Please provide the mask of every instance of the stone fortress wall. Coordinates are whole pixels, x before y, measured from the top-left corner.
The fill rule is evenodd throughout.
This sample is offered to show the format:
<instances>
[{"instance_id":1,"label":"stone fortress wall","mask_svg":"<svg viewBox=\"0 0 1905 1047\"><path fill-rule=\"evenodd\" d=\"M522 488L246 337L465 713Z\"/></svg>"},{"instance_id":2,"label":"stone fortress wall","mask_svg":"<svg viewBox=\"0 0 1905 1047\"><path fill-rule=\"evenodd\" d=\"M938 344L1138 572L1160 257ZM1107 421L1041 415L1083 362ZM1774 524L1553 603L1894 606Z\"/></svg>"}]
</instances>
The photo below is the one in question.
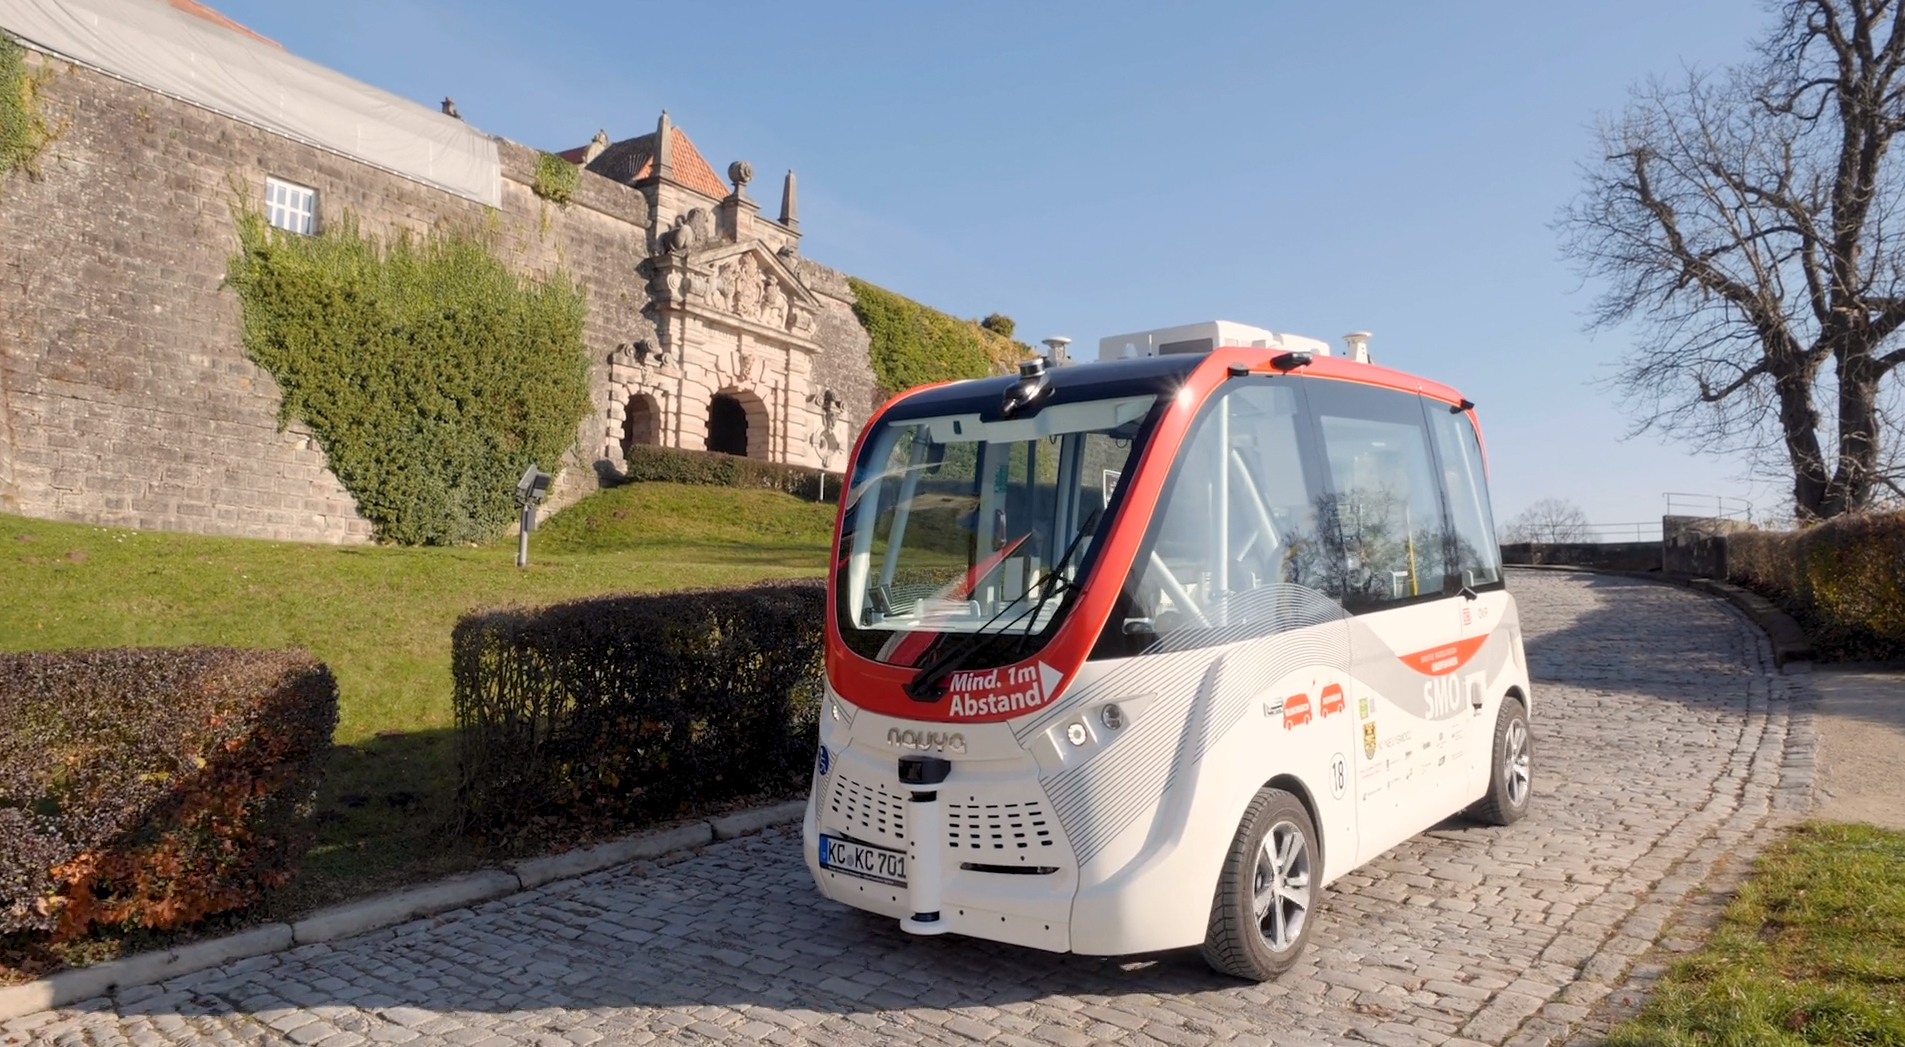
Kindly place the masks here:
<instances>
[{"instance_id":1,"label":"stone fortress wall","mask_svg":"<svg viewBox=\"0 0 1905 1047\"><path fill-rule=\"evenodd\" d=\"M238 296L222 285L229 256L237 249L235 206L261 207L267 175L316 188L321 223L351 218L368 234L474 227L493 230L500 255L521 272L543 276L559 266L586 286L594 411L579 427L576 446L558 474L554 505L578 498L615 471L630 440L703 450L713 434L752 458L840 469L853 425L865 417L875 395L867 348L844 276L800 256L790 174L783 221L762 218L741 184L723 193L702 162L691 185L663 165L640 178L616 178L585 167L568 206L549 204L533 192L537 151L501 140L502 200L498 209L216 113L92 69L30 53L32 67L52 71L39 99L60 134L41 156L38 176L9 175L0 188L0 511L115 526L330 542L365 542L371 534L309 431L294 422L280 431L276 383L244 355ZM709 428L726 415L746 419L740 431Z\"/></svg>"}]
</instances>

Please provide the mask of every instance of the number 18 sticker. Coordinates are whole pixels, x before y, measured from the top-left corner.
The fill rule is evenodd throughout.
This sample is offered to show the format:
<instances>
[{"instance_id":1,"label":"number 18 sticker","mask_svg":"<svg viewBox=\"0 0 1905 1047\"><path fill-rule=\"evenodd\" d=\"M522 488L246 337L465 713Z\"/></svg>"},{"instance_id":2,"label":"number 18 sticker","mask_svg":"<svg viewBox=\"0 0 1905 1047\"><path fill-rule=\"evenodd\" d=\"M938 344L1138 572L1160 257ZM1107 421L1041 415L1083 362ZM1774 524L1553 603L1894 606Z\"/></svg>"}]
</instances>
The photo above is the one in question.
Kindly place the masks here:
<instances>
[{"instance_id":1,"label":"number 18 sticker","mask_svg":"<svg viewBox=\"0 0 1905 1047\"><path fill-rule=\"evenodd\" d=\"M1346 791L1347 779L1346 759L1342 753L1333 754L1330 772L1330 785L1333 798L1338 800L1342 799Z\"/></svg>"}]
</instances>

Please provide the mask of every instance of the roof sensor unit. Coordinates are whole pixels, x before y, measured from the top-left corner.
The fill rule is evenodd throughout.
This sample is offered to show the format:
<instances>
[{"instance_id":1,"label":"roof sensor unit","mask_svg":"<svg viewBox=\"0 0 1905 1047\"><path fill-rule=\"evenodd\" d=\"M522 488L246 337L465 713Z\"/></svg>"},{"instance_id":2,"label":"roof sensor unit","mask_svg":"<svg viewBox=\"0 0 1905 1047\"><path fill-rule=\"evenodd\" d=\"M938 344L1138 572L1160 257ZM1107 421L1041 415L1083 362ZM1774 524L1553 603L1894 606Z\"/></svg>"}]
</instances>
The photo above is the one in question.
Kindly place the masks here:
<instances>
[{"instance_id":1,"label":"roof sensor unit","mask_svg":"<svg viewBox=\"0 0 1905 1047\"><path fill-rule=\"evenodd\" d=\"M1022 362L1019 367L1020 379L1007 388L1001 397L1000 412L1003 417L1009 418L1049 392L1051 379L1045 358L1033 358Z\"/></svg>"}]
</instances>

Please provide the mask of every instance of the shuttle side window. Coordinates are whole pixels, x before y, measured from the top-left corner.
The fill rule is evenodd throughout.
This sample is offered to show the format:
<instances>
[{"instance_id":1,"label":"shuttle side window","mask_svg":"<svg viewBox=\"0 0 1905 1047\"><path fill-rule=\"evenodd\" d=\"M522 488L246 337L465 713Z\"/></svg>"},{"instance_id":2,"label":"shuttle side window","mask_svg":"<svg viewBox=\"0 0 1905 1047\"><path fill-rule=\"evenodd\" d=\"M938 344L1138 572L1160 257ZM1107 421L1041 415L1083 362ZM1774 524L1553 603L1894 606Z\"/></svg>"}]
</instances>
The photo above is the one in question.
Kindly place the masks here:
<instances>
[{"instance_id":1,"label":"shuttle side window","mask_svg":"<svg viewBox=\"0 0 1905 1047\"><path fill-rule=\"evenodd\" d=\"M1479 590L1503 584L1499 547L1496 540L1483 461L1477 435L1466 413L1454 412L1438 401L1425 400L1444 479L1453 524L1454 564L1460 576L1458 583Z\"/></svg>"},{"instance_id":2,"label":"shuttle side window","mask_svg":"<svg viewBox=\"0 0 1905 1047\"><path fill-rule=\"evenodd\" d=\"M1149 649L1180 649L1231 641L1293 621L1293 585L1313 590L1309 597L1333 606L1337 578L1319 530L1321 471L1308 450L1313 442L1303 412L1300 384L1289 379L1234 380L1205 406L1175 463L1155 518L1097 652L1099 656L1136 654Z\"/></svg>"},{"instance_id":3,"label":"shuttle side window","mask_svg":"<svg viewBox=\"0 0 1905 1047\"><path fill-rule=\"evenodd\" d=\"M1336 522L1338 563L1342 566L1345 608L1357 613L1443 596L1448 580L1448 530L1422 405L1417 395L1349 382L1323 380L1312 383L1309 392L1327 458L1331 498L1327 504Z\"/></svg>"}]
</instances>

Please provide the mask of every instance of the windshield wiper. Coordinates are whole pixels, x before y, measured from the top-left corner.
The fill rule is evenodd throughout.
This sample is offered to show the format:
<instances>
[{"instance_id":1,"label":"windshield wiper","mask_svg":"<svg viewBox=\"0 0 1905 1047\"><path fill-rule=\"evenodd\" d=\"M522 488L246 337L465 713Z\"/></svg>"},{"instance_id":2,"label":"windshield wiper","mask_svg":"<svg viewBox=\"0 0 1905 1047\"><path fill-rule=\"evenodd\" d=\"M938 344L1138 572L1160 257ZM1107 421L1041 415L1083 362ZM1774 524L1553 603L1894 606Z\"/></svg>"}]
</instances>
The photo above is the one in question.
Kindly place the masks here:
<instances>
[{"instance_id":1,"label":"windshield wiper","mask_svg":"<svg viewBox=\"0 0 1905 1047\"><path fill-rule=\"evenodd\" d=\"M1102 509L1094 509L1050 572L1036 584L1041 590L1036 602L1016 601L1009 602L972 634L981 638L979 643L953 647L922 668L904 688L914 701L933 702L944 694L943 679L980 655L996 648L1020 621L1030 618L1023 636L1029 636L1043 608L1054 595L1077 588L1077 584L1063 574L1084 540L1093 533L1102 514ZM1004 615L1022 602L1028 605L996 632L989 631Z\"/></svg>"}]
</instances>

